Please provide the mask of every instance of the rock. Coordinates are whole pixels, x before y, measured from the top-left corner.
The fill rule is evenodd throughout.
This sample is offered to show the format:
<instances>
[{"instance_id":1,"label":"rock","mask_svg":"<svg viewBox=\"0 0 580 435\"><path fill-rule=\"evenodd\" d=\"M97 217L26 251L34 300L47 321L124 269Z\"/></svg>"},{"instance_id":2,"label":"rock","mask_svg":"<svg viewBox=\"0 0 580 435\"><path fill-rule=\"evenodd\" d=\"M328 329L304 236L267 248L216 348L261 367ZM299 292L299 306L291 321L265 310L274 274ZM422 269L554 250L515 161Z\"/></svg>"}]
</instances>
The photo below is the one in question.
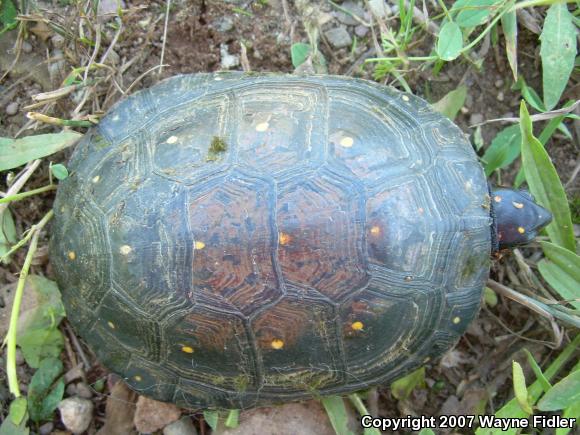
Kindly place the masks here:
<instances>
[{"instance_id":1,"label":"rock","mask_svg":"<svg viewBox=\"0 0 580 435\"><path fill-rule=\"evenodd\" d=\"M386 15L390 15L391 13L389 6L386 4L385 0L369 0L368 3L369 7L372 12L376 17L381 18L385 17Z\"/></svg>"},{"instance_id":2,"label":"rock","mask_svg":"<svg viewBox=\"0 0 580 435\"><path fill-rule=\"evenodd\" d=\"M57 34L53 36L52 35L51 42L54 48L59 48L59 49L63 47L65 42L65 38L62 36L58 34Z\"/></svg>"},{"instance_id":3,"label":"rock","mask_svg":"<svg viewBox=\"0 0 580 435\"><path fill-rule=\"evenodd\" d=\"M19 106L18 103L14 102L11 102L6 106L5 111L8 116L12 116L18 113Z\"/></svg>"},{"instance_id":4,"label":"rock","mask_svg":"<svg viewBox=\"0 0 580 435\"><path fill-rule=\"evenodd\" d=\"M482 114L478 113L473 113L470 117L469 123L471 124L469 125L479 124L483 122L484 120L484 118Z\"/></svg>"},{"instance_id":5,"label":"rock","mask_svg":"<svg viewBox=\"0 0 580 435\"><path fill-rule=\"evenodd\" d=\"M33 48L31 44L27 41L23 41L22 46L22 51L25 53L31 53Z\"/></svg>"},{"instance_id":6,"label":"rock","mask_svg":"<svg viewBox=\"0 0 580 435\"><path fill-rule=\"evenodd\" d=\"M175 421L180 417L181 413L180 409L175 404L166 403L153 400L144 396L139 396L136 407L134 422L137 431L144 433L152 433L162 428Z\"/></svg>"},{"instance_id":7,"label":"rock","mask_svg":"<svg viewBox=\"0 0 580 435\"><path fill-rule=\"evenodd\" d=\"M344 9L348 10L352 14L348 14L343 12L339 12L336 14L338 21L344 24L349 25L356 25L360 23L351 15L356 15L359 19L363 19L365 12L363 8L357 3L353 1L346 1L340 6Z\"/></svg>"},{"instance_id":8,"label":"rock","mask_svg":"<svg viewBox=\"0 0 580 435\"><path fill-rule=\"evenodd\" d=\"M39 427L39 434L42 435L50 435L54 428L54 424L51 422L49 422L44 424Z\"/></svg>"},{"instance_id":9,"label":"rock","mask_svg":"<svg viewBox=\"0 0 580 435\"><path fill-rule=\"evenodd\" d=\"M243 411L240 415L240 424L235 428L225 428L220 424L213 435L278 435L280 434L331 435L335 434L327 415L324 409L320 403L316 401L309 401L301 403L291 403L280 406L268 408L259 408L247 411Z\"/></svg>"},{"instance_id":10,"label":"rock","mask_svg":"<svg viewBox=\"0 0 580 435\"><path fill-rule=\"evenodd\" d=\"M221 68L227 70L240 65L240 61L239 56L230 54L228 52L228 46L225 44L220 44L221 64Z\"/></svg>"},{"instance_id":11,"label":"rock","mask_svg":"<svg viewBox=\"0 0 580 435\"><path fill-rule=\"evenodd\" d=\"M331 29L325 32L325 35L331 45L335 48L341 48L350 46L352 43L352 39L345 26L341 26L336 28Z\"/></svg>"},{"instance_id":12,"label":"rock","mask_svg":"<svg viewBox=\"0 0 580 435\"><path fill-rule=\"evenodd\" d=\"M167 426L163 430L163 435L197 435L197 431L194 426L189 416L185 416L180 419L175 421Z\"/></svg>"},{"instance_id":13,"label":"rock","mask_svg":"<svg viewBox=\"0 0 580 435\"><path fill-rule=\"evenodd\" d=\"M88 429L93 417L93 403L89 400L78 397L72 397L63 400L59 403L58 407L60 411L62 422L68 430L78 435Z\"/></svg>"},{"instance_id":14,"label":"rock","mask_svg":"<svg viewBox=\"0 0 580 435\"><path fill-rule=\"evenodd\" d=\"M221 17L214 21L213 25L214 27L218 32L225 33L232 30L234 28L234 24L233 20L229 17Z\"/></svg>"},{"instance_id":15,"label":"rock","mask_svg":"<svg viewBox=\"0 0 580 435\"><path fill-rule=\"evenodd\" d=\"M504 82L502 79L497 79L499 80L496 80L494 84L496 88L501 88L503 86Z\"/></svg>"},{"instance_id":16,"label":"rock","mask_svg":"<svg viewBox=\"0 0 580 435\"><path fill-rule=\"evenodd\" d=\"M66 395L70 397L76 395L76 385L74 384L68 384L66 388Z\"/></svg>"},{"instance_id":17,"label":"rock","mask_svg":"<svg viewBox=\"0 0 580 435\"><path fill-rule=\"evenodd\" d=\"M357 37L363 37L367 35L369 31L369 28L363 25L357 25L354 30Z\"/></svg>"},{"instance_id":18,"label":"rock","mask_svg":"<svg viewBox=\"0 0 580 435\"><path fill-rule=\"evenodd\" d=\"M119 0L100 0L98 4L98 15L105 18L111 18L117 16L118 8L124 9L126 6L123 0L117 1Z\"/></svg>"},{"instance_id":19,"label":"rock","mask_svg":"<svg viewBox=\"0 0 580 435\"><path fill-rule=\"evenodd\" d=\"M497 94L496 98L498 101L503 102L505 98L504 93L505 92L501 91Z\"/></svg>"},{"instance_id":20,"label":"rock","mask_svg":"<svg viewBox=\"0 0 580 435\"><path fill-rule=\"evenodd\" d=\"M79 382L76 386L76 394L80 397L87 399L91 399L93 395L91 388L85 383L83 382Z\"/></svg>"}]
</instances>

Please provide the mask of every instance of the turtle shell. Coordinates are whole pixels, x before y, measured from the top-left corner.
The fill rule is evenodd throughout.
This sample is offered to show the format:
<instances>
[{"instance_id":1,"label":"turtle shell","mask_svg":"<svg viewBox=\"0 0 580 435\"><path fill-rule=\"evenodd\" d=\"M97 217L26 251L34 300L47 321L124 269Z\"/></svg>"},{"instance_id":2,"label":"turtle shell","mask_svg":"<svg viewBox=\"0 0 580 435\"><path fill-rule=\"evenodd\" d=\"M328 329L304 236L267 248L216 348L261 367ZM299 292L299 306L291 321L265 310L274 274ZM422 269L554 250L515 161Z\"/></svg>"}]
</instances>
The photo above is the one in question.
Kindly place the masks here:
<instances>
[{"instance_id":1,"label":"turtle shell","mask_svg":"<svg viewBox=\"0 0 580 435\"><path fill-rule=\"evenodd\" d=\"M322 395L346 393L393 380L445 351L458 339L477 312L489 265L491 235L488 190L483 170L463 132L419 98L362 80L329 76L250 75L226 73L177 76L119 102L79 143L69 163L70 176L60 184L56 199L51 258L71 324L95 351L100 361L143 394L191 408L219 407L246 408Z\"/></svg>"}]
</instances>

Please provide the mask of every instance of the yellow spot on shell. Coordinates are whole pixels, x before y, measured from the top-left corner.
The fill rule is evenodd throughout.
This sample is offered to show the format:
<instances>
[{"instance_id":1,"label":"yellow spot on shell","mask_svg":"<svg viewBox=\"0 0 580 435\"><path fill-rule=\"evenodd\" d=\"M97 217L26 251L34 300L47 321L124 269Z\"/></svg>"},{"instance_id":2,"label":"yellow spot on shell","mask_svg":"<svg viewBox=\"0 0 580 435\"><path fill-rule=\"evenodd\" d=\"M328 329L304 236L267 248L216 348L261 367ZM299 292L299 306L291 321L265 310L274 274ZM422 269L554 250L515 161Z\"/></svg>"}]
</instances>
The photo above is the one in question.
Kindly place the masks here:
<instances>
[{"instance_id":1,"label":"yellow spot on shell","mask_svg":"<svg viewBox=\"0 0 580 435\"><path fill-rule=\"evenodd\" d=\"M100 179L100 177L101 176L97 175L96 176L92 178L92 182L94 183L98 183Z\"/></svg>"},{"instance_id":2,"label":"yellow spot on shell","mask_svg":"<svg viewBox=\"0 0 580 435\"><path fill-rule=\"evenodd\" d=\"M351 324L351 328L356 331L359 331L363 329L364 328L364 324L360 321L356 321Z\"/></svg>"},{"instance_id":3,"label":"yellow spot on shell","mask_svg":"<svg viewBox=\"0 0 580 435\"><path fill-rule=\"evenodd\" d=\"M339 142L342 147L348 148L352 147L354 143L354 139L351 137L343 137Z\"/></svg>"},{"instance_id":4,"label":"yellow spot on shell","mask_svg":"<svg viewBox=\"0 0 580 435\"><path fill-rule=\"evenodd\" d=\"M271 343L271 347L276 350L279 350L283 348L284 344L283 340L279 339L273 339Z\"/></svg>"},{"instance_id":5,"label":"yellow spot on shell","mask_svg":"<svg viewBox=\"0 0 580 435\"><path fill-rule=\"evenodd\" d=\"M112 329L115 329L116 327L114 323L110 321L107 322L108 326Z\"/></svg>"},{"instance_id":6,"label":"yellow spot on shell","mask_svg":"<svg viewBox=\"0 0 580 435\"><path fill-rule=\"evenodd\" d=\"M176 136L170 136L166 141L166 143L170 144L174 144L178 142L178 137Z\"/></svg>"},{"instance_id":7,"label":"yellow spot on shell","mask_svg":"<svg viewBox=\"0 0 580 435\"><path fill-rule=\"evenodd\" d=\"M262 122L258 124L257 124L255 128L257 132L263 132L267 131L269 127L269 123L267 122Z\"/></svg>"},{"instance_id":8,"label":"yellow spot on shell","mask_svg":"<svg viewBox=\"0 0 580 435\"><path fill-rule=\"evenodd\" d=\"M123 255L128 255L132 250L131 246L127 245L124 245L120 247L120 253Z\"/></svg>"},{"instance_id":9,"label":"yellow spot on shell","mask_svg":"<svg viewBox=\"0 0 580 435\"><path fill-rule=\"evenodd\" d=\"M430 357L428 355L423 361L423 363L426 363L430 361Z\"/></svg>"},{"instance_id":10,"label":"yellow spot on shell","mask_svg":"<svg viewBox=\"0 0 580 435\"><path fill-rule=\"evenodd\" d=\"M76 253L73 251L69 251L67 255L70 260L75 260L76 258Z\"/></svg>"},{"instance_id":11,"label":"yellow spot on shell","mask_svg":"<svg viewBox=\"0 0 580 435\"><path fill-rule=\"evenodd\" d=\"M200 250L204 248L206 246L204 242L198 241L196 241L195 244L195 249Z\"/></svg>"},{"instance_id":12,"label":"yellow spot on shell","mask_svg":"<svg viewBox=\"0 0 580 435\"><path fill-rule=\"evenodd\" d=\"M499 203L500 201L501 203L502 197L500 195L496 195L495 197L494 195L494 201Z\"/></svg>"},{"instance_id":13,"label":"yellow spot on shell","mask_svg":"<svg viewBox=\"0 0 580 435\"><path fill-rule=\"evenodd\" d=\"M142 377L138 375L135 375L134 378L134 380L138 382L142 381Z\"/></svg>"},{"instance_id":14,"label":"yellow spot on shell","mask_svg":"<svg viewBox=\"0 0 580 435\"><path fill-rule=\"evenodd\" d=\"M285 245L289 243L291 239L291 236L285 233L281 232L279 234L279 242L281 245Z\"/></svg>"},{"instance_id":15,"label":"yellow spot on shell","mask_svg":"<svg viewBox=\"0 0 580 435\"><path fill-rule=\"evenodd\" d=\"M402 98L403 100L407 102L409 101L409 97L407 95L403 95Z\"/></svg>"},{"instance_id":16,"label":"yellow spot on shell","mask_svg":"<svg viewBox=\"0 0 580 435\"><path fill-rule=\"evenodd\" d=\"M459 324L461 320L460 317L456 316L457 317L454 317L452 321L453 321L454 324Z\"/></svg>"},{"instance_id":17,"label":"yellow spot on shell","mask_svg":"<svg viewBox=\"0 0 580 435\"><path fill-rule=\"evenodd\" d=\"M380 232L380 227L378 226L372 226L370 230L371 234L376 235L380 234L381 230Z\"/></svg>"},{"instance_id":18,"label":"yellow spot on shell","mask_svg":"<svg viewBox=\"0 0 580 435\"><path fill-rule=\"evenodd\" d=\"M515 208L520 209L521 209L525 206L523 205L525 204L517 202L513 201L512 204Z\"/></svg>"},{"instance_id":19,"label":"yellow spot on shell","mask_svg":"<svg viewBox=\"0 0 580 435\"><path fill-rule=\"evenodd\" d=\"M524 228L520 226L520 227L517 228L518 233L523 234L525 233L525 229Z\"/></svg>"},{"instance_id":20,"label":"yellow spot on shell","mask_svg":"<svg viewBox=\"0 0 580 435\"><path fill-rule=\"evenodd\" d=\"M185 353L191 354L195 351L194 350L192 347L188 346L182 346L181 349L181 351Z\"/></svg>"}]
</instances>

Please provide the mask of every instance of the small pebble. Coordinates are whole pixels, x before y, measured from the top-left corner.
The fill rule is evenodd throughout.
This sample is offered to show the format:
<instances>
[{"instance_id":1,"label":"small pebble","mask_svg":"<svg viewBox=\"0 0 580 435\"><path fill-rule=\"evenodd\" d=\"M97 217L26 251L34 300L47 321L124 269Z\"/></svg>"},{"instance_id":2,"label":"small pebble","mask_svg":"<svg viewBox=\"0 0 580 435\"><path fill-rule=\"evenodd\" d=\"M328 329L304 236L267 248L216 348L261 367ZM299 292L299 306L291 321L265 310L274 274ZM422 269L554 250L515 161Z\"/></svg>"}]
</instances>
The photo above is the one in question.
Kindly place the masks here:
<instances>
[{"instance_id":1,"label":"small pebble","mask_svg":"<svg viewBox=\"0 0 580 435\"><path fill-rule=\"evenodd\" d=\"M496 97L498 101L502 102L503 100L504 102L504 95L503 91L500 91L497 95Z\"/></svg>"},{"instance_id":2,"label":"small pebble","mask_svg":"<svg viewBox=\"0 0 580 435\"><path fill-rule=\"evenodd\" d=\"M12 116L18 113L19 106L18 103L14 102L11 102L6 106L5 111L8 116Z\"/></svg>"},{"instance_id":3,"label":"small pebble","mask_svg":"<svg viewBox=\"0 0 580 435\"><path fill-rule=\"evenodd\" d=\"M93 403L89 400L78 397L71 397L61 401L58 406L61 416L61 420L67 429L76 434L79 434L85 431L89 426L93 417Z\"/></svg>"},{"instance_id":4,"label":"small pebble","mask_svg":"<svg viewBox=\"0 0 580 435\"><path fill-rule=\"evenodd\" d=\"M502 79L499 79L495 81L495 84L494 82L496 88L501 88L503 86L504 82Z\"/></svg>"},{"instance_id":5,"label":"small pebble","mask_svg":"<svg viewBox=\"0 0 580 435\"><path fill-rule=\"evenodd\" d=\"M39 427L39 434L42 435L50 435L52 432L54 428L54 424L51 422L49 422L44 424Z\"/></svg>"},{"instance_id":6,"label":"small pebble","mask_svg":"<svg viewBox=\"0 0 580 435\"><path fill-rule=\"evenodd\" d=\"M166 426L163 430L163 435L197 435L197 431L194 426L189 416L185 416L180 419L173 422Z\"/></svg>"},{"instance_id":7,"label":"small pebble","mask_svg":"<svg viewBox=\"0 0 580 435\"><path fill-rule=\"evenodd\" d=\"M79 397L87 399L91 399L93 395L91 388L85 383L84 382L80 382L76 384L76 393Z\"/></svg>"},{"instance_id":8,"label":"small pebble","mask_svg":"<svg viewBox=\"0 0 580 435\"><path fill-rule=\"evenodd\" d=\"M71 383L72 384L67 385L66 389L66 393L68 397L76 395L77 389L76 385Z\"/></svg>"},{"instance_id":9,"label":"small pebble","mask_svg":"<svg viewBox=\"0 0 580 435\"><path fill-rule=\"evenodd\" d=\"M25 41L22 44L22 49L24 53L28 53L32 52L33 47L32 46L29 42Z\"/></svg>"},{"instance_id":10,"label":"small pebble","mask_svg":"<svg viewBox=\"0 0 580 435\"><path fill-rule=\"evenodd\" d=\"M221 62L220 61L221 68L227 70L236 67L240 64L240 59L238 55L229 54L227 45L222 43L220 46Z\"/></svg>"},{"instance_id":11,"label":"small pebble","mask_svg":"<svg viewBox=\"0 0 580 435\"><path fill-rule=\"evenodd\" d=\"M354 30L357 37L363 37L367 35L369 31L369 28L363 25L357 25Z\"/></svg>"},{"instance_id":12,"label":"small pebble","mask_svg":"<svg viewBox=\"0 0 580 435\"><path fill-rule=\"evenodd\" d=\"M352 1L346 1L340 6L344 9L351 13L349 14L342 12L337 12L336 16L339 21L344 24L349 25L356 25L360 23L352 16L354 15L358 17L359 19L363 19L365 12L366 11L360 7L356 2Z\"/></svg>"},{"instance_id":13,"label":"small pebble","mask_svg":"<svg viewBox=\"0 0 580 435\"><path fill-rule=\"evenodd\" d=\"M338 48L349 47L352 43L352 39L345 26L341 26L336 28L331 29L325 32L325 35L329 42L334 48Z\"/></svg>"},{"instance_id":14,"label":"small pebble","mask_svg":"<svg viewBox=\"0 0 580 435\"><path fill-rule=\"evenodd\" d=\"M482 123L484 120L484 118L482 114L478 113L475 113L470 116L469 124L472 125Z\"/></svg>"},{"instance_id":15,"label":"small pebble","mask_svg":"<svg viewBox=\"0 0 580 435\"><path fill-rule=\"evenodd\" d=\"M221 33L225 33L230 31L234 28L234 24L233 20L229 17L220 17L220 18L216 20L213 24L217 31Z\"/></svg>"},{"instance_id":16,"label":"small pebble","mask_svg":"<svg viewBox=\"0 0 580 435\"><path fill-rule=\"evenodd\" d=\"M58 34L56 34L51 38L51 42L54 48L62 48L64 45L65 40L64 37Z\"/></svg>"}]
</instances>

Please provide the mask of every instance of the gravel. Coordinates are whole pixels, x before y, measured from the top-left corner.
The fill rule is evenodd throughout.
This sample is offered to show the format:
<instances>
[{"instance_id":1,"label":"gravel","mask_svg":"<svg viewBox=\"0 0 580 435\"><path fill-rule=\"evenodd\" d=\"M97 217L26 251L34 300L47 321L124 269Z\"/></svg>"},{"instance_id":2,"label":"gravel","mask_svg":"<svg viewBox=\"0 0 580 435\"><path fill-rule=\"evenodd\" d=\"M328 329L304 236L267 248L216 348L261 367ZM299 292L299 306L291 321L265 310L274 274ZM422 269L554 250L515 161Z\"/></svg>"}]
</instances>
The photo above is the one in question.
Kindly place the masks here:
<instances>
[{"instance_id":1,"label":"gravel","mask_svg":"<svg viewBox=\"0 0 580 435\"><path fill-rule=\"evenodd\" d=\"M352 39L350 35L345 26L340 26L329 30L324 33L330 44L335 48L342 48L350 46L352 43Z\"/></svg>"}]
</instances>

